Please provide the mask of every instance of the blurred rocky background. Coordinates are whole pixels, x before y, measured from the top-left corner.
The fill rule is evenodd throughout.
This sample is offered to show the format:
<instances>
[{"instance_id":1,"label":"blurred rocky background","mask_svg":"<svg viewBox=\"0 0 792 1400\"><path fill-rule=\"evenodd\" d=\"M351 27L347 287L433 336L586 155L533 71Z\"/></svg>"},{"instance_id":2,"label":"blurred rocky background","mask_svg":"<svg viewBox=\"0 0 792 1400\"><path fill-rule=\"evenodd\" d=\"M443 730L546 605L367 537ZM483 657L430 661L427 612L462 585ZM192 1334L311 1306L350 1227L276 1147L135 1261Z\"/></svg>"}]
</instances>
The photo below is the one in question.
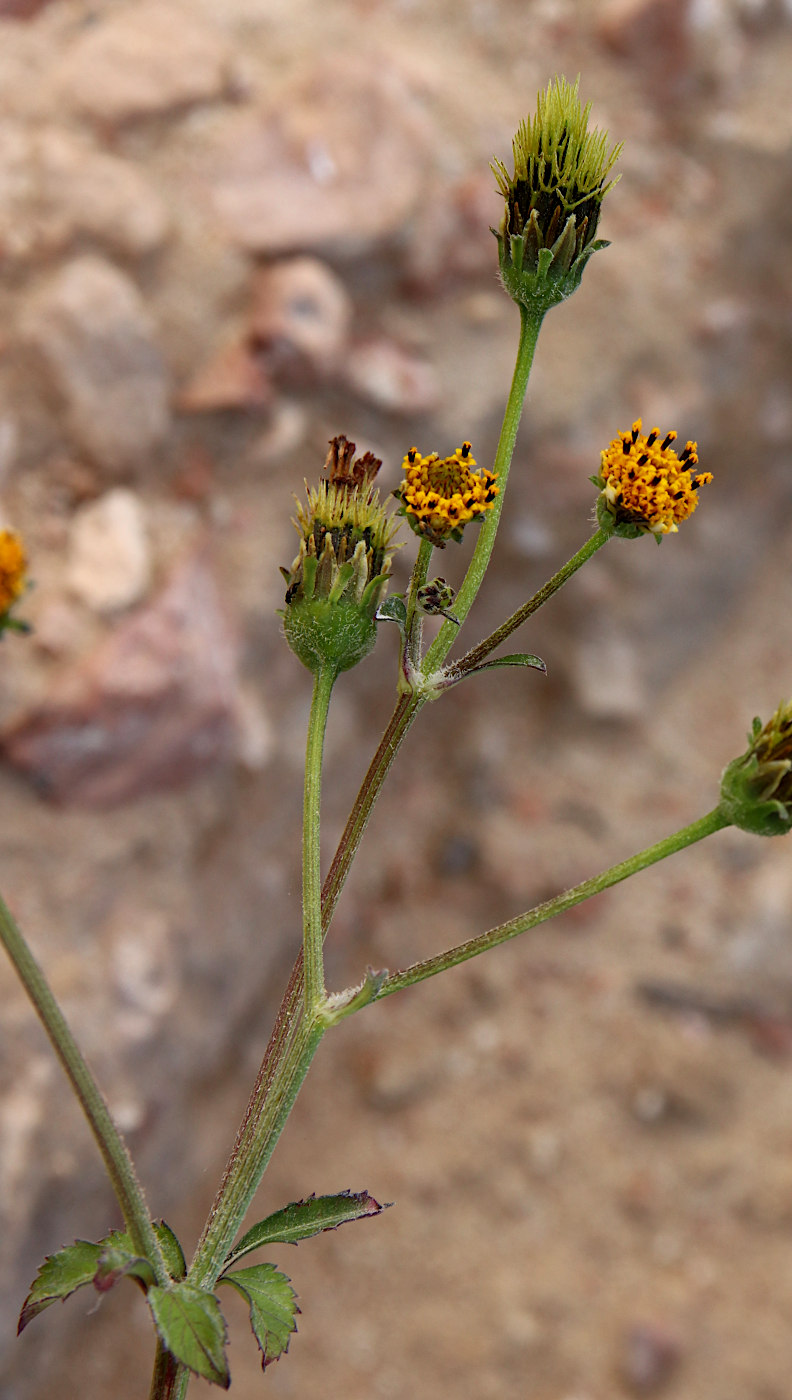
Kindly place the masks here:
<instances>
[{"instance_id":1,"label":"blurred rocky background","mask_svg":"<svg viewBox=\"0 0 792 1400\"><path fill-rule=\"evenodd\" d=\"M716 482L679 538L611 543L523 635L549 672L482 676L421 715L376 815L338 914L327 962L334 987L464 938L649 843L713 806L720 767L741 749L749 721L792 691L792 162L792 6L779 0L229 0L0 0L0 521L25 533L35 587L23 609L35 634L2 642L0 884L43 964L132 1144L151 1202L191 1247L210 1203L299 939L299 784L310 681L279 638L280 565L293 555L292 501L338 431L382 455L389 490L408 445L447 452L468 436L481 463L491 461L516 341L516 313L495 282L496 197L488 168L553 72L577 75L597 122L627 144L601 230L613 243L543 330L496 560L469 629L473 641L535 589L586 537L599 449L637 415L694 439ZM272 1255L293 1278L304 1312L289 1355L262 1378L243 1310L231 1301L233 1394L485 1400L788 1399L792 1345L792 846L727 832L514 945L355 1019L327 1039L260 1193L261 1214L310 1191L365 1188L397 1205L383 1217ZM0 965L1 1400L145 1396L152 1352L145 1306L124 1284L100 1304L82 1293L13 1338L17 1309L44 1253L118 1223L92 1142L11 969ZM327 858L392 703L396 639L384 630L374 657L338 685L327 759ZM458 580L466 550L450 548L442 569Z\"/></svg>"}]
</instances>

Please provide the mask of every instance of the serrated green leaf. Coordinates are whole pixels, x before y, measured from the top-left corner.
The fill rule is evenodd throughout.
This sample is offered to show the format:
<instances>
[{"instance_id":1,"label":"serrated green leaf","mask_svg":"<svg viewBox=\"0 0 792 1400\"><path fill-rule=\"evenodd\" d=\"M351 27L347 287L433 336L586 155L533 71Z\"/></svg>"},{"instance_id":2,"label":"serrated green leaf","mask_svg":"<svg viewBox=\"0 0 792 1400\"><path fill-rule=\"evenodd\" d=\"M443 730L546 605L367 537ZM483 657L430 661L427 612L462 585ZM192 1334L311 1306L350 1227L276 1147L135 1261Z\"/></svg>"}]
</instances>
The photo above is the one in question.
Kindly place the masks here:
<instances>
[{"instance_id":1,"label":"serrated green leaf","mask_svg":"<svg viewBox=\"0 0 792 1400\"><path fill-rule=\"evenodd\" d=\"M167 1350L196 1374L225 1389L230 1386L230 1375L225 1350L226 1332L225 1321L217 1299L212 1293L185 1282L177 1282L166 1288L155 1286L149 1289L147 1297L158 1333Z\"/></svg>"},{"instance_id":2,"label":"serrated green leaf","mask_svg":"<svg viewBox=\"0 0 792 1400\"><path fill-rule=\"evenodd\" d=\"M219 1282L233 1285L249 1304L251 1326L262 1353L262 1370L287 1351L291 1334L296 1332L295 1314L299 1311L296 1302L296 1295L287 1276L270 1264L260 1264L223 1275Z\"/></svg>"},{"instance_id":3,"label":"serrated green leaf","mask_svg":"<svg viewBox=\"0 0 792 1400\"><path fill-rule=\"evenodd\" d=\"M22 1332L29 1322L57 1299L64 1300L78 1289L93 1282L101 1252L101 1245L78 1239L71 1245L46 1258L39 1270L21 1311L18 1326L18 1334Z\"/></svg>"},{"instance_id":4,"label":"serrated green leaf","mask_svg":"<svg viewBox=\"0 0 792 1400\"><path fill-rule=\"evenodd\" d=\"M108 1291L120 1277L131 1274L147 1288L154 1280L154 1272L149 1262L137 1255L127 1231L117 1230L111 1232L97 1243L79 1240L46 1259L40 1269L21 1311L18 1326L19 1334L34 1317L58 1299L64 1300L79 1288L92 1282L99 1292ZM182 1279L187 1271L184 1256L178 1238L164 1221L153 1222L153 1228L161 1247L166 1266L172 1277Z\"/></svg>"},{"instance_id":5,"label":"serrated green leaf","mask_svg":"<svg viewBox=\"0 0 792 1400\"><path fill-rule=\"evenodd\" d=\"M367 1191L356 1193L345 1191L333 1195L311 1196L303 1200L291 1203L253 1226L242 1238L228 1256L225 1267L227 1268L245 1255L262 1246L275 1243L294 1243L360 1218L377 1215L389 1206L378 1203Z\"/></svg>"}]
</instances>

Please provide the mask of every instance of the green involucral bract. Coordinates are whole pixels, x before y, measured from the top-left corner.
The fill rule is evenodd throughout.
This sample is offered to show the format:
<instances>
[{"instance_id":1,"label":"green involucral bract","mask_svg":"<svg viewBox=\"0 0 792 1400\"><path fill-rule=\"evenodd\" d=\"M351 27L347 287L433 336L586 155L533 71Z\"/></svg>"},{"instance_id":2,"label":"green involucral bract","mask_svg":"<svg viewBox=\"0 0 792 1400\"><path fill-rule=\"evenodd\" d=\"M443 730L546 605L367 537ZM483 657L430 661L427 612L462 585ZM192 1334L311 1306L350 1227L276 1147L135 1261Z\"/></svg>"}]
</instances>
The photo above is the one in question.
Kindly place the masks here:
<instances>
[{"instance_id":1,"label":"green involucral bract","mask_svg":"<svg viewBox=\"0 0 792 1400\"><path fill-rule=\"evenodd\" d=\"M602 202L615 181L605 182L621 150L620 144L607 151L607 132L587 129L591 103L582 108L577 86L558 76L538 98L536 116L522 122L513 141L514 173L498 160L492 166L506 208L497 233L501 279L510 297L541 318L550 307L565 299L578 287L588 258L608 243L595 238Z\"/></svg>"},{"instance_id":2,"label":"green involucral bract","mask_svg":"<svg viewBox=\"0 0 792 1400\"><path fill-rule=\"evenodd\" d=\"M747 751L728 765L721 780L721 809L733 825L748 832L764 836L785 835L792 827L792 701L781 704L770 720L763 726L758 718L754 720Z\"/></svg>"},{"instance_id":3,"label":"green involucral bract","mask_svg":"<svg viewBox=\"0 0 792 1400\"><path fill-rule=\"evenodd\" d=\"M369 452L355 460L355 445L342 436L332 440L325 467L325 477L316 488L308 488L306 504L298 503L295 525L301 538L299 552L290 570L282 570L287 586L283 619L284 635L295 654L315 675L324 670L336 675L356 665L372 650L376 639L376 613L386 594L392 556L393 519L383 506L372 483L382 463Z\"/></svg>"}]
</instances>

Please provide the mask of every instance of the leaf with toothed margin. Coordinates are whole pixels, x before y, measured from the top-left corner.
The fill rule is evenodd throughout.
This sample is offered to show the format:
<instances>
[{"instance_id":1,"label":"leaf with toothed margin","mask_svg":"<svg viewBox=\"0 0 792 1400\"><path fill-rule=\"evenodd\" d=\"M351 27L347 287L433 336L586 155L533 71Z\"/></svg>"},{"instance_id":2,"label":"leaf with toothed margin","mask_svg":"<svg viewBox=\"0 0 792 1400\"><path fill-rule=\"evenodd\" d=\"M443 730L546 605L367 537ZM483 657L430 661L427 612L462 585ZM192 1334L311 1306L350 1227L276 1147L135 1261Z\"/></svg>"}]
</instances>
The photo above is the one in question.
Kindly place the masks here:
<instances>
[{"instance_id":1,"label":"leaf with toothed margin","mask_svg":"<svg viewBox=\"0 0 792 1400\"><path fill-rule=\"evenodd\" d=\"M114 1231L97 1243L79 1240L45 1259L23 1305L18 1324L19 1333L40 1313L55 1301L64 1300L79 1288L93 1283L99 1292L106 1291L122 1276L131 1274L145 1287L153 1282L154 1274L149 1263L137 1255L126 1231ZM168 1225L161 1221L152 1223L161 1247L166 1267L172 1277L181 1278L186 1271L184 1256L177 1238Z\"/></svg>"},{"instance_id":2,"label":"leaf with toothed margin","mask_svg":"<svg viewBox=\"0 0 792 1400\"><path fill-rule=\"evenodd\" d=\"M183 1281L174 1283L166 1288L155 1286L149 1289L147 1297L158 1334L167 1350L194 1373L227 1390L230 1385L230 1374L225 1353L226 1330L225 1321L217 1299L213 1293Z\"/></svg>"},{"instance_id":3,"label":"leaf with toothed margin","mask_svg":"<svg viewBox=\"0 0 792 1400\"><path fill-rule=\"evenodd\" d=\"M78 1289L93 1282L102 1248L100 1244L78 1240L44 1259L22 1308L18 1324L18 1333L22 1332L29 1322L57 1299L64 1300Z\"/></svg>"},{"instance_id":4,"label":"leaf with toothed margin","mask_svg":"<svg viewBox=\"0 0 792 1400\"><path fill-rule=\"evenodd\" d=\"M218 1283L230 1284L244 1297L249 1307L251 1327L262 1353L262 1370L288 1350L291 1334L296 1332L295 1314L299 1312L294 1291L287 1276L270 1264L265 1263L224 1274Z\"/></svg>"},{"instance_id":5,"label":"leaf with toothed margin","mask_svg":"<svg viewBox=\"0 0 792 1400\"><path fill-rule=\"evenodd\" d=\"M381 1205L366 1191L357 1192L344 1191L334 1195L314 1196L291 1203L253 1226L229 1254L225 1265L226 1269L250 1252L263 1246L278 1243L296 1243L322 1232L336 1229L342 1224L381 1213L390 1203Z\"/></svg>"}]
</instances>

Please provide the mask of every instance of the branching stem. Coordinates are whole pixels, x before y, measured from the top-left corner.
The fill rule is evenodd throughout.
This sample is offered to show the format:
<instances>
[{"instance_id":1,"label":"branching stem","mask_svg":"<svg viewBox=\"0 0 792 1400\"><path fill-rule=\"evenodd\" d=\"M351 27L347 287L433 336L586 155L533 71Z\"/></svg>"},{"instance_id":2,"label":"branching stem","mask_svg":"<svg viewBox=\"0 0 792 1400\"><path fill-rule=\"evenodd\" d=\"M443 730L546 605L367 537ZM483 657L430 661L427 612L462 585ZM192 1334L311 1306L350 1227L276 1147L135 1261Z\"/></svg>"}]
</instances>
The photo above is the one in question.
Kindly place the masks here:
<instances>
[{"instance_id":1,"label":"branching stem","mask_svg":"<svg viewBox=\"0 0 792 1400\"><path fill-rule=\"evenodd\" d=\"M729 819L718 807L704 817L620 863L522 914L432 958L425 959L387 977L380 988L376 1000L418 983L474 957L531 929L680 850L729 825Z\"/></svg>"}]
</instances>

